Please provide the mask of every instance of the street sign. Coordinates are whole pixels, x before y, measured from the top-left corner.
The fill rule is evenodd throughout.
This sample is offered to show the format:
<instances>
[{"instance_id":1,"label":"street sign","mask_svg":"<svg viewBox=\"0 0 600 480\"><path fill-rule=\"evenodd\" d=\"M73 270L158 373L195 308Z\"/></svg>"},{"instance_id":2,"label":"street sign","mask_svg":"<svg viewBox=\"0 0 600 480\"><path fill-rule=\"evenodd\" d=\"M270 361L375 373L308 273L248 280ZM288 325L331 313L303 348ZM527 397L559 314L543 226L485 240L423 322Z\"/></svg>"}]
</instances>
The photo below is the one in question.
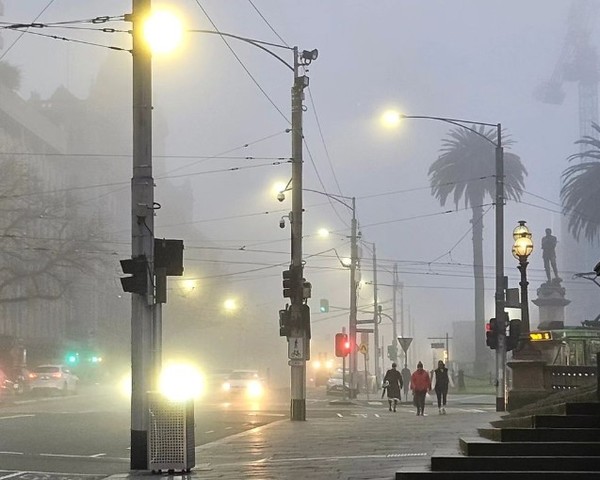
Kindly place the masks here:
<instances>
[{"instance_id":1,"label":"street sign","mask_svg":"<svg viewBox=\"0 0 600 480\"><path fill-rule=\"evenodd\" d=\"M359 347L359 352L364 355L366 355L368 352L368 345L363 343Z\"/></svg>"},{"instance_id":2,"label":"street sign","mask_svg":"<svg viewBox=\"0 0 600 480\"><path fill-rule=\"evenodd\" d=\"M290 337L288 343L288 358L291 360L305 360L304 355L304 337Z\"/></svg>"},{"instance_id":3,"label":"street sign","mask_svg":"<svg viewBox=\"0 0 600 480\"><path fill-rule=\"evenodd\" d=\"M288 363L289 366L304 366L305 362L304 360L289 360Z\"/></svg>"},{"instance_id":4,"label":"street sign","mask_svg":"<svg viewBox=\"0 0 600 480\"><path fill-rule=\"evenodd\" d=\"M436 349L445 348L445 344L442 342L435 342L430 344L432 349Z\"/></svg>"},{"instance_id":5,"label":"street sign","mask_svg":"<svg viewBox=\"0 0 600 480\"><path fill-rule=\"evenodd\" d=\"M414 338L408 337L398 337L398 341L404 353L406 353L413 339Z\"/></svg>"}]
</instances>

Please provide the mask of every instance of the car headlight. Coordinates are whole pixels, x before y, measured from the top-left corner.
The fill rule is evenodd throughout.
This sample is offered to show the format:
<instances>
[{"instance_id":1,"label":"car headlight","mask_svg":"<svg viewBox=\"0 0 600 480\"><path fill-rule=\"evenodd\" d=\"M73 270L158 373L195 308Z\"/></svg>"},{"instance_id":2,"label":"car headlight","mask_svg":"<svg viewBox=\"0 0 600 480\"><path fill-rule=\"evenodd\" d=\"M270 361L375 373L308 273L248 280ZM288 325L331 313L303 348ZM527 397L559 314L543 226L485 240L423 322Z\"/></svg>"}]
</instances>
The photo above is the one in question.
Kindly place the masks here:
<instances>
[{"instance_id":1,"label":"car headlight","mask_svg":"<svg viewBox=\"0 0 600 480\"><path fill-rule=\"evenodd\" d=\"M260 382L254 381L248 383L247 388L247 395L252 398L260 397L263 393L263 388Z\"/></svg>"},{"instance_id":2,"label":"car headlight","mask_svg":"<svg viewBox=\"0 0 600 480\"><path fill-rule=\"evenodd\" d=\"M222 387L224 391L230 391L231 388L231 384L228 382L224 382L226 383L223 383Z\"/></svg>"}]
</instances>

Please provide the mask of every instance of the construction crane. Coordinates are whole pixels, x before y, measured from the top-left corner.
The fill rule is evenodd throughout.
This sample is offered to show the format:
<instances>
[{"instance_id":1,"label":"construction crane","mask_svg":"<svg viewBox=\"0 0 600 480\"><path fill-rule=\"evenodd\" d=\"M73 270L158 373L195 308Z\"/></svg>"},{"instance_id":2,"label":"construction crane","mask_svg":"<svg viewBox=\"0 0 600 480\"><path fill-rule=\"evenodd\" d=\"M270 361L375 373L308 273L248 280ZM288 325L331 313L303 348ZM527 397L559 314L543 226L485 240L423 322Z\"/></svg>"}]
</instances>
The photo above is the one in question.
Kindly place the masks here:
<instances>
[{"instance_id":1,"label":"construction crane","mask_svg":"<svg viewBox=\"0 0 600 480\"><path fill-rule=\"evenodd\" d=\"M596 21L600 5L596 0L574 0L570 8L566 35L559 58L550 79L539 86L534 93L535 97L542 102L559 105L564 101L565 95L563 88L563 82L574 82L578 83L580 138L584 136L593 136L592 122L598 123L598 93L599 73L598 52L591 39L593 28Z\"/></svg>"}]
</instances>

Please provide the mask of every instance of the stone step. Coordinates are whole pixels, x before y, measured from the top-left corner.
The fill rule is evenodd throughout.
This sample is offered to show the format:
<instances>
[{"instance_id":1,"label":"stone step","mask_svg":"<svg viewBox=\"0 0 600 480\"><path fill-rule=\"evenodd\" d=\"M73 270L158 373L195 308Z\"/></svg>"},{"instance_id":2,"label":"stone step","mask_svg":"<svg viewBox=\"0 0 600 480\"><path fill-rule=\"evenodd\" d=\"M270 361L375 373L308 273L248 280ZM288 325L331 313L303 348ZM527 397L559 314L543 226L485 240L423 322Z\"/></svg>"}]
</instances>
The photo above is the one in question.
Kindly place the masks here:
<instances>
[{"instance_id":1,"label":"stone step","mask_svg":"<svg viewBox=\"0 0 600 480\"><path fill-rule=\"evenodd\" d=\"M535 429L531 428L480 428L478 431L479 435L484 438L501 442L593 442L600 439L600 429L592 428L539 428Z\"/></svg>"},{"instance_id":2,"label":"stone step","mask_svg":"<svg viewBox=\"0 0 600 480\"><path fill-rule=\"evenodd\" d=\"M465 437L459 439L460 450L464 455L471 456L592 456L600 454L600 442L500 442L478 437Z\"/></svg>"},{"instance_id":3,"label":"stone step","mask_svg":"<svg viewBox=\"0 0 600 480\"><path fill-rule=\"evenodd\" d=\"M584 480L600 480L600 472L584 472L562 471L558 472L540 471L517 472L511 471L431 471L428 467L420 469L413 467L404 467L397 471L395 477L396 480L418 480L424 478L431 480Z\"/></svg>"},{"instance_id":4,"label":"stone step","mask_svg":"<svg viewBox=\"0 0 600 480\"><path fill-rule=\"evenodd\" d=\"M564 413L567 415L591 415L600 416L600 402L589 402L585 403L568 403L564 404Z\"/></svg>"},{"instance_id":5,"label":"stone step","mask_svg":"<svg viewBox=\"0 0 600 480\"><path fill-rule=\"evenodd\" d=\"M499 428L544 428L548 427L555 428L600 428L600 416L588 415L531 415L522 417L508 418L490 422L492 426Z\"/></svg>"},{"instance_id":6,"label":"stone step","mask_svg":"<svg viewBox=\"0 0 600 480\"><path fill-rule=\"evenodd\" d=\"M600 416L580 415L533 415L533 428L543 428L547 427L554 428L600 428Z\"/></svg>"},{"instance_id":7,"label":"stone step","mask_svg":"<svg viewBox=\"0 0 600 480\"><path fill-rule=\"evenodd\" d=\"M600 456L475 456L465 456L460 454L442 455L435 453L431 458L431 471L543 471L571 471L600 472Z\"/></svg>"}]
</instances>

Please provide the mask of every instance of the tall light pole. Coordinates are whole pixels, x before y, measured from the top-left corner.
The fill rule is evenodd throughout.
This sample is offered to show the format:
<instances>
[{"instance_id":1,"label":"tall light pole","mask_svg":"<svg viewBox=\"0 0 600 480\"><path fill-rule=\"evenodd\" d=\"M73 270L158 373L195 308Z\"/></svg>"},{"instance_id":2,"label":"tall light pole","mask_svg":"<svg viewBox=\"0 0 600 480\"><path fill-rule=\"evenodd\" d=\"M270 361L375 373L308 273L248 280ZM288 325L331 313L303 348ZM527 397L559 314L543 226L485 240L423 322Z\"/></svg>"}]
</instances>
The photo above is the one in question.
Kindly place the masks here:
<instances>
[{"instance_id":1,"label":"tall light pole","mask_svg":"<svg viewBox=\"0 0 600 480\"><path fill-rule=\"evenodd\" d=\"M142 294L133 293L131 302L131 359L132 381L131 410L131 436L130 469L135 470L145 470L148 466L147 452L148 448L148 413L146 393L151 389L150 373L154 365L153 350L154 339L152 330L154 310L153 280L154 216L154 184L152 168L152 110L151 55L150 47L143 37L143 21L149 17L151 8L151 0L133 0L131 13L133 45L132 49L133 65L133 172L131 184L132 242L132 258L145 259L147 268L147 292Z\"/></svg>"},{"instance_id":2,"label":"tall light pole","mask_svg":"<svg viewBox=\"0 0 600 480\"><path fill-rule=\"evenodd\" d=\"M308 76L300 74L300 68L307 66L318 57L317 49L299 51L298 47L290 47L240 36L228 33L208 30L191 30L191 32L217 35L242 41L261 49L276 59L292 71L294 76L291 92L291 132L292 176L290 181L292 196L292 209L289 215L291 227L291 258L290 269L283 274L288 274L291 287L289 295L291 305L290 334L288 338L290 362L290 420L306 420L306 361L310 359L310 318L306 318L305 289L303 274L302 243L303 219L303 200L302 196L303 186L303 132L304 90L309 84ZM266 47L275 47L293 51L293 65L289 63ZM278 195L279 201L284 200Z\"/></svg>"},{"instance_id":3,"label":"tall light pole","mask_svg":"<svg viewBox=\"0 0 600 480\"><path fill-rule=\"evenodd\" d=\"M400 115L396 114L397 118L435 120L451 124L470 131L484 139L495 147L495 285L495 318L500 322L505 322L504 264L504 157L501 133L501 123L495 124L460 119L430 116ZM506 411L506 381L505 377L506 361L506 340L505 335L506 325L499 325L498 346L496 350L496 411ZM496 127L496 142L466 124L492 127ZM481 338L476 337L476 349L478 344L482 344L484 337L482 332ZM476 319L476 322L481 322L481 319ZM476 325L475 332L479 331Z\"/></svg>"}]
</instances>

